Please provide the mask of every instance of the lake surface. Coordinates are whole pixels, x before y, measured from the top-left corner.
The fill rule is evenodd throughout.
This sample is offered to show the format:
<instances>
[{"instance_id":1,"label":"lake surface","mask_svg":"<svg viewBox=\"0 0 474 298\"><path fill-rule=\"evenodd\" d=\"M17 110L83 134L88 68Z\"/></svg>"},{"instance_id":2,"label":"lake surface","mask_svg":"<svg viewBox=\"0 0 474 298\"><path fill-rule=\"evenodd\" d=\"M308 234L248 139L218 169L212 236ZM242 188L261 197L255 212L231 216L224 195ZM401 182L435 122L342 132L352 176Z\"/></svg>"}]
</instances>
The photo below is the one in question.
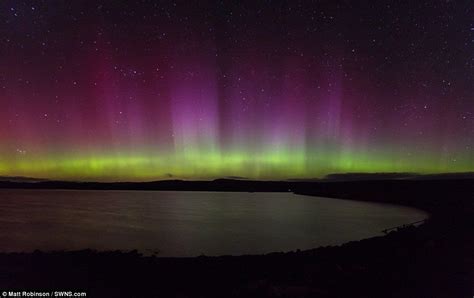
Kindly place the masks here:
<instances>
[{"instance_id":1,"label":"lake surface","mask_svg":"<svg viewBox=\"0 0 474 298\"><path fill-rule=\"evenodd\" d=\"M379 235L383 229L428 218L425 212L411 208L399 206L297 195L290 193L196 192L162 191L86 191L64 190L0 190L0 251L73 250L89 248L101 250L129 250L136 249L145 254L157 253L161 256L178 256L255 254L313 248L325 245L334 245Z\"/></svg>"}]
</instances>

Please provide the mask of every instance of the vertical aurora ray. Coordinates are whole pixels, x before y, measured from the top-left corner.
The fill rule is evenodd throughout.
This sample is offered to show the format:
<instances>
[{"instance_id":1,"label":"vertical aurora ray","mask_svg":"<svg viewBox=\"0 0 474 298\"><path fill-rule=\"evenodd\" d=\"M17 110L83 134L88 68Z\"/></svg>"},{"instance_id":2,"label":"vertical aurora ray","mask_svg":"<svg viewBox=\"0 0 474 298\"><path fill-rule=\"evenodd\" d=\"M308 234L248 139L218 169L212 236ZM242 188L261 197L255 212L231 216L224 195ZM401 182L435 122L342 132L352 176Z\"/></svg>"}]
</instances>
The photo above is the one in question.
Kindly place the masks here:
<instances>
[{"instance_id":1,"label":"vertical aurora ray","mask_svg":"<svg viewBox=\"0 0 474 298\"><path fill-rule=\"evenodd\" d=\"M241 177L260 179L314 178L333 173L358 172L408 172L431 173L474 171L474 91L472 67L468 67L474 43L465 44L464 40L471 40L471 20L459 13L456 23L426 31L428 20L409 20L398 25L406 35L400 36L389 24L396 21L391 14L382 14L387 21L379 26L368 26L360 16L367 13L345 4L317 7L318 18L313 12L289 3L286 8L242 6L189 3L185 5L168 3L149 4L133 7L124 2L98 7L81 6L79 1L53 7L36 5L34 12L28 3L5 2L0 5L2 38L0 48L0 176L26 176L66 180L133 181L176 178L191 179L210 179L222 177ZM431 41L435 44L450 44L444 49L432 46ZM459 36L458 31L464 39L448 38L442 36Z\"/></svg>"}]
</instances>

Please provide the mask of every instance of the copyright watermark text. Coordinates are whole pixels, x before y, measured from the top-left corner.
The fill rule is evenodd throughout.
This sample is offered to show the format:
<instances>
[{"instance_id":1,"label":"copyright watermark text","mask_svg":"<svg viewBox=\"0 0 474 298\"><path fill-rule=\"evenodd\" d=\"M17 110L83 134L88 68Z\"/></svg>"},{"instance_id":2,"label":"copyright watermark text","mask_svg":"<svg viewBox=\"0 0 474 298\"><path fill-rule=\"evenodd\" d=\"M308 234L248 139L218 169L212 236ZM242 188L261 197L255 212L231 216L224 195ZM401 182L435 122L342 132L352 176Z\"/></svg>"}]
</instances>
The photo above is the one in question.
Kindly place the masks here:
<instances>
[{"instance_id":1,"label":"copyright watermark text","mask_svg":"<svg viewBox=\"0 0 474 298\"><path fill-rule=\"evenodd\" d=\"M87 297L87 292L85 291L34 291L28 290L20 291L14 290L16 291L8 290L1 290L0 293L1 297Z\"/></svg>"}]
</instances>

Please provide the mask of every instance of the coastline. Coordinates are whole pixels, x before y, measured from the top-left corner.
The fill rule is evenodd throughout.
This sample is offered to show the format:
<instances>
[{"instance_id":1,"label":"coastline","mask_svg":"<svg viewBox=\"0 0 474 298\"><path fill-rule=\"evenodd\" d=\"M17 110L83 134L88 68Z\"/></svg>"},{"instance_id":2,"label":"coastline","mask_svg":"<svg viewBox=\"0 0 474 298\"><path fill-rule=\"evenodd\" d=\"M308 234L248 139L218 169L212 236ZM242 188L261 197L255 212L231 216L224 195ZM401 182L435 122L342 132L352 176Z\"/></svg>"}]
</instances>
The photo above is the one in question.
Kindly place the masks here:
<instances>
[{"instance_id":1,"label":"coastline","mask_svg":"<svg viewBox=\"0 0 474 298\"><path fill-rule=\"evenodd\" d=\"M86 289L92 297L147 297L152 296L177 297L338 297L378 297L382 296L401 297L471 297L473 292L474 268L473 260L474 242L471 236L473 188L472 180L450 180L446 181L404 182L396 181L330 182L326 185L302 184L294 192L298 194L399 204L418 208L430 213L431 217L419 227L404 227L382 236L347 243L339 246L321 247L303 251L270 253L265 255L180 258L145 257L136 252L97 252L92 250L69 252L0 253L0 264L2 271L0 278L0 288L40 289ZM423 193L425 197L415 197Z\"/></svg>"}]
</instances>

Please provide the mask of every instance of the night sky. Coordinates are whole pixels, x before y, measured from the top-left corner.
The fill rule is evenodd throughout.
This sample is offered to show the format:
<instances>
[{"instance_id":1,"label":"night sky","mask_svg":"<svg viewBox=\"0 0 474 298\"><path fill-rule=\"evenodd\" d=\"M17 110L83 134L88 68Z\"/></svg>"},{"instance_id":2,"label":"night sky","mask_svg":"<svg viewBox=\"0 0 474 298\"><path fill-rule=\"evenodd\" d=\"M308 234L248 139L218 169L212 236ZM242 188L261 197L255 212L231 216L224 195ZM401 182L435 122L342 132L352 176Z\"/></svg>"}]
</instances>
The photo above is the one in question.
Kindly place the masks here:
<instances>
[{"instance_id":1,"label":"night sky","mask_svg":"<svg viewBox=\"0 0 474 298\"><path fill-rule=\"evenodd\" d=\"M371 6L359 6L356 1L314 3L298 1L185 1L179 2L145 1L35 1L5 0L0 2L0 176L23 176L70 180L131 181L180 178L189 179L211 179L221 177L243 177L257 179L315 178L332 173L363 172L406 172L429 173L474 171L474 3L467 1L372 1Z\"/></svg>"}]
</instances>

